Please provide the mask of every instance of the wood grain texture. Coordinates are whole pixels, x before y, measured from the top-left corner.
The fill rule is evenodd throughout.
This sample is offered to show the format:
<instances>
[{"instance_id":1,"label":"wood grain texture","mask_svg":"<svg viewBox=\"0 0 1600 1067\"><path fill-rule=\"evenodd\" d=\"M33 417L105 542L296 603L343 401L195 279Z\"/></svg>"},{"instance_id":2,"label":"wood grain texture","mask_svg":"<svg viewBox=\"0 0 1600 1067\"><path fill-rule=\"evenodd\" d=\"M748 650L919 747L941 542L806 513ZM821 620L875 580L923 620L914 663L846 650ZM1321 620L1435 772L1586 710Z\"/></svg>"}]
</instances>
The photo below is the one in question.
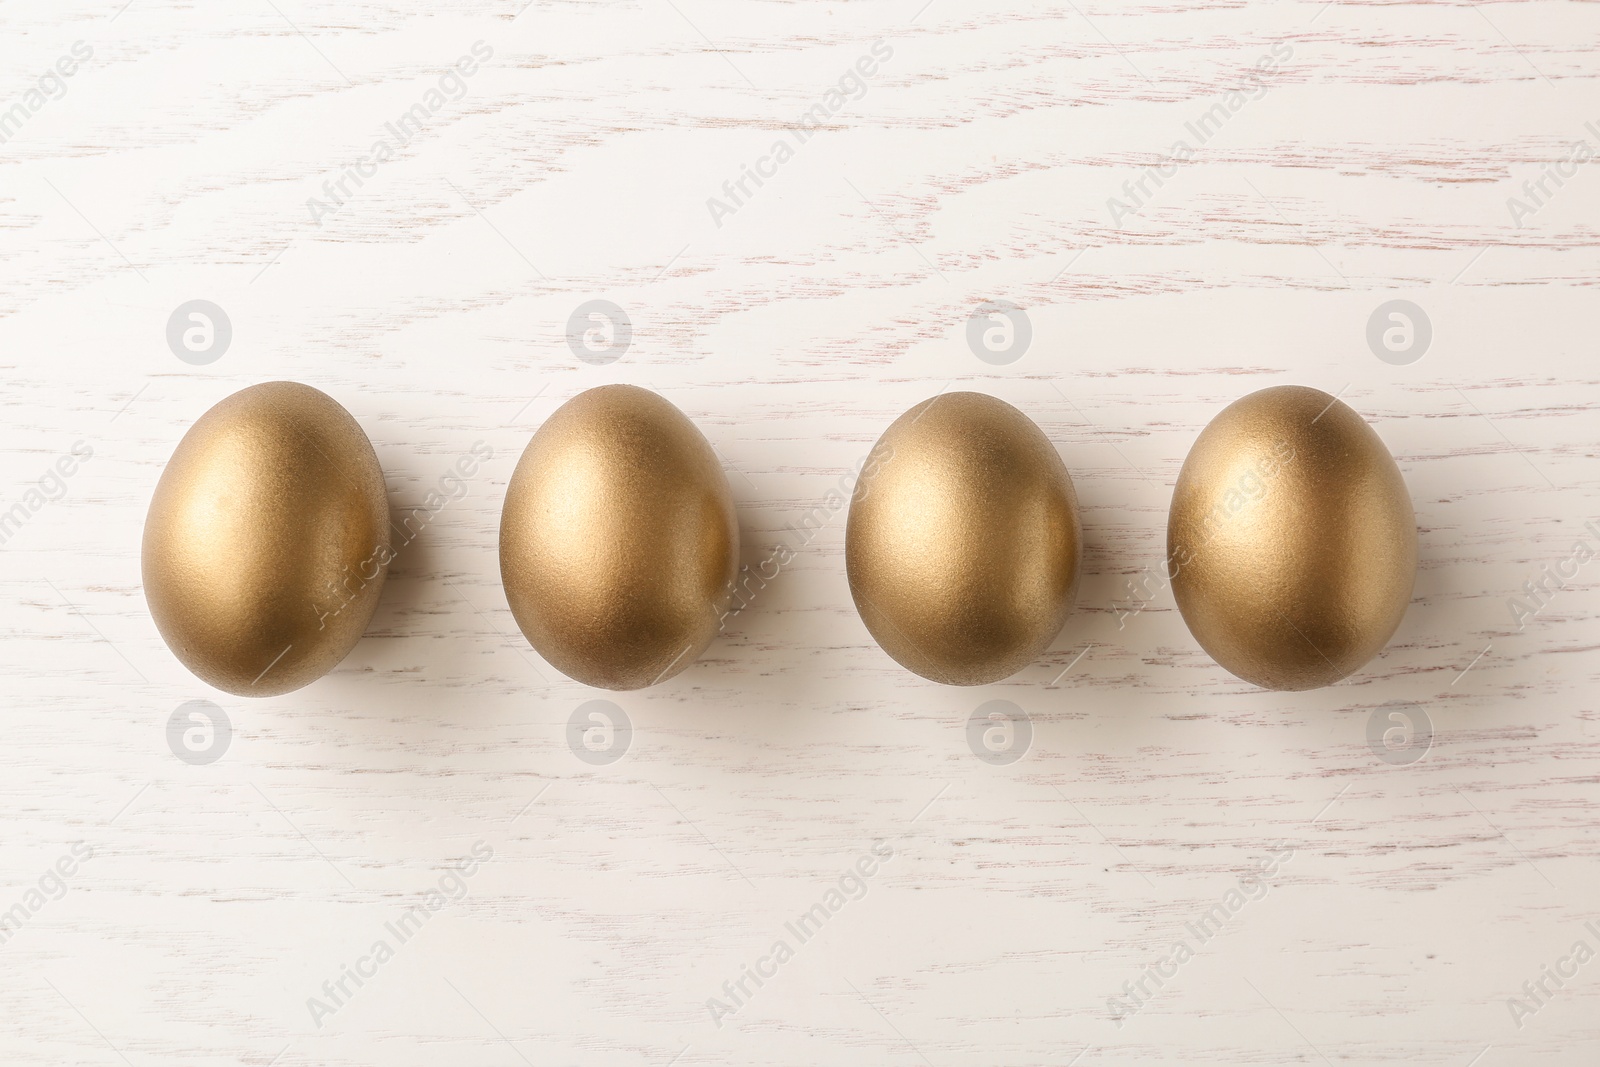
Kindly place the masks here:
<instances>
[{"instance_id":1,"label":"wood grain texture","mask_svg":"<svg viewBox=\"0 0 1600 1067\"><path fill-rule=\"evenodd\" d=\"M1591 561L1519 629L1509 603L1598 523L1595 173L1573 146L1600 150L1600 8L1562 3L851 2L254 0L226 5L150 0L0 4L0 122L23 102L0 147L0 509L25 509L0 551L0 666L7 696L0 910L25 909L0 946L0 1056L14 1064L973 1064L1593 1064L1600 1049L1600 962L1587 962L1530 1015L1507 1006L1591 933L1600 845L1600 595ZM495 455L400 553L369 634L335 673L302 692L255 702L223 697L190 677L160 643L140 591L138 541L152 487L184 429L225 394L274 378L309 382L345 403L375 443L396 512L418 507L479 440ZM656 388L694 418L726 462L752 567L783 542L796 554L697 664L663 686L615 698L634 726L624 758L592 767L568 749L568 718L597 693L562 679L520 639L500 590L494 546L504 485L529 434L567 397L613 380ZM1370 420L1399 461L1417 508L1422 563L1414 603L1387 652L1344 684L1306 694L1267 694L1235 681L1200 652L1158 581L1170 489L1194 435L1224 404L1254 389L1292 381L1337 393ZM1047 656L1009 681L973 690L937 687L901 670L871 642L848 597L836 486L898 413L947 387L989 391L1031 415L1059 447L1082 501L1086 557L1077 610ZM494 855L320 1027L307 1006L480 843ZM1273 854L1268 884L1118 1026L1107 1004ZM634 343L607 367L577 360L563 337L573 309L595 298L626 308ZM234 340L216 363L191 367L167 347L167 318L193 298L225 308ZM1434 335L1421 361L1393 367L1368 349L1367 319L1391 298L1421 305ZM168 749L168 717L196 698L220 704L235 732L219 761L191 767ZM1025 308L1032 347L1005 367L979 361L965 342L968 316L988 299ZM1032 721L1027 755L994 767L968 749L968 717L990 699L1012 700ZM1368 723L1395 701L1425 710L1436 736L1419 762L1390 765L1368 747ZM803 944L787 928L879 842L894 854ZM720 1026L707 1006L782 938L795 950ZM720 219L706 205L781 143L793 154ZM37 510L27 494L78 441L94 452ZM319 218L309 205L384 142L390 151ZM846 100L827 97L879 40L892 51ZM27 97L79 40L92 53L69 78ZM77 841L90 850L57 900L48 874ZM1216 128L1173 166L1174 144L1209 113ZM443 81L478 41L493 54L469 76ZM1507 205L1560 164L1528 214ZM404 138L387 127L419 104L424 115ZM1276 45L1290 57L1251 79Z\"/></svg>"}]
</instances>

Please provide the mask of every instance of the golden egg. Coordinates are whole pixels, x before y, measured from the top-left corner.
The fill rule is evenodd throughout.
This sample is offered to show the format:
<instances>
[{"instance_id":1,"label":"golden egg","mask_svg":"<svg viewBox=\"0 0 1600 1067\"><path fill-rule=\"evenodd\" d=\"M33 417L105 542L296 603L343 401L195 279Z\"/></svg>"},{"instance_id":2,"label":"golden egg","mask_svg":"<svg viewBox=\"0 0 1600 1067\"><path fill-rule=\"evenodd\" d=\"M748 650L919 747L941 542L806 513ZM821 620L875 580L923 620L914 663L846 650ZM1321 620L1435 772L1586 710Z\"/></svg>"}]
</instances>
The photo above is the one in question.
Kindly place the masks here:
<instances>
[{"instance_id":1,"label":"golden egg","mask_svg":"<svg viewBox=\"0 0 1600 1067\"><path fill-rule=\"evenodd\" d=\"M192 673L214 687L239 696L271 696L298 689L332 670L357 643L375 610L391 556L385 480L369 440L351 415L331 397L302 383L272 381L231 394L200 417L183 437L158 482L145 523L142 553L143 586L151 614L165 643Z\"/></svg>"},{"instance_id":2,"label":"golden egg","mask_svg":"<svg viewBox=\"0 0 1600 1067\"><path fill-rule=\"evenodd\" d=\"M846 531L847 574L853 598L866 627L881 647L902 666L934 682L977 686L1013 675L1041 655L1058 635L1072 607L1081 556L1081 534L1073 482L1049 439L1024 413L992 396L956 391L924 401L903 414L882 435L861 470L851 502Z\"/></svg>"},{"instance_id":3,"label":"golden egg","mask_svg":"<svg viewBox=\"0 0 1600 1067\"><path fill-rule=\"evenodd\" d=\"M1191 632L1209 655L1232 674L1261 687L1277 690L1305 690L1332 684L1359 669L1386 645L1401 621L1411 597L1417 564L1417 532L1412 503L1397 465L1376 432L1350 407L1319 389L1283 385L1255 392L1226 407L1200 434L1181 468L1169 513L1167 566L1177 604Z\"/></svg>"},{"instance_id":4,"label":"golden egg","mask_svg":"<svg viewBox=\"0 0 1600 1067\"><path fill-rule=\"evenodd\" d=\"M688 418L660 395L632 385L607 385L584 392L560 407L533 436L511 477L502 514L499 556L505 593L517 623L533 647L558 670L587 685L616 690L635 690L670 678L692 664L716 636L730 601L738 566L739 530L730 488L713 448Z\"/></svg>"}]
</instances>

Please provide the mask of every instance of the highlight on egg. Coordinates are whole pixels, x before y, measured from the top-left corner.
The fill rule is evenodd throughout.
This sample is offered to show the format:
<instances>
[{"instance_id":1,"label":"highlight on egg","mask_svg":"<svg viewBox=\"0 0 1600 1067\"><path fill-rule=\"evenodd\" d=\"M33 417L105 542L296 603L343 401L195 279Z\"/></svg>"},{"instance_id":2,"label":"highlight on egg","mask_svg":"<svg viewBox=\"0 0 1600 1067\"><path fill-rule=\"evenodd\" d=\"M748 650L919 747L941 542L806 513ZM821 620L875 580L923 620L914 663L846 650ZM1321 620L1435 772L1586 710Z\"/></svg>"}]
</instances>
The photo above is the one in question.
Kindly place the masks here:
<instances>
[{"instance_id":1,"label":"highlight on egg","mask_svg":"<svg viewBox=\"0 0 1600 1067\"><path fill-rule=\"evenodd\" d=\"M1373 428L1347 404L1317 389L1282 385L1255 392L1227 406L1199 435L1183 464L1172 498L1168 524L1168 574L1181 615L1201 647L1221 666L1247 682L1272 690L1305 690L1330 685L1356 672L1382 650L1398 628L1411 599L1417 566L1417 530L1412 502L1397 464Z\"/></svg>"},{"instance_id":2,"label":"highlight on egg","mask_svg":"<svg viewBox=\"0 0 1600 1067\"><path fill-rule=\"evenodd\" d=\"M909 671L939 683L970 686L996 681L1017 673L1044 653L1063 627L1072 607L1080 569L1081 531L1073 480L1051 442L1034 422L1016 408L990 395L956 391L931 398L906 411L883 433L863 467L853 493L846 529L846 562L850 591L862 620L881 648Z\"/></svg>"},{"instance_id":3,"label":"highlight on egg","mask_svg":"<svg viewBox=\"0 0 1600 1067\"><path fill-rule=\"evenodd\" d=\"M501 516L500 559L504 591L518 625L536 651L561 672L585 684L613 690L634 690L669 679L696 661L718 633L732 598L739 559L739 525L727 479L709 442L679 409L654 392L631 385L607 385L583 392L559 408L532 437L511 478Z\"/></svg>"},{"instance_id":4,"label":"highlight on egg","mask_svg":"<svg viewBox=\"0 0 1600 1067\"><path fill-rule=\"evenodd\" d=\"M272 696L299 689L332 670L358 642L375 611L392 556L385 480L372 445L353 417L335 399L305 384L283 381L257 385L232 394L203 414L182 438L159 479L148 512L142 541L142 583L151 615L166 645L193 674L212 686L237 696Z\"/></svg>"}]
</instances>

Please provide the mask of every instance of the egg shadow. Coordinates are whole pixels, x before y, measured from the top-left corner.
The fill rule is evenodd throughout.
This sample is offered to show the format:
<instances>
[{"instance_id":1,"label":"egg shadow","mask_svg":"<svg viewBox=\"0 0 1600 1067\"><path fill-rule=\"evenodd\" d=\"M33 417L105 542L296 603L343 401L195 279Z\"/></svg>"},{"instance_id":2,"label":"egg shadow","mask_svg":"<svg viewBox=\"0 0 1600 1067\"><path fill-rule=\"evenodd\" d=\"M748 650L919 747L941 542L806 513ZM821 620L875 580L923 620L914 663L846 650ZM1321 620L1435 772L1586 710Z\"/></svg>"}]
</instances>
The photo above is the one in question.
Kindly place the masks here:
<instances>
[{"instance_id":1,"label":"egg shadow","mask_svg":"<svg viewBox=\"0 0 1600 1067\"><path fill-rule=\"evenodd\" d=\"M477 667L478 652L453 651L465 639L480 642L479 648L499 645L504 637L477 616L489 617L503 602L497 603L483 591L490 586L498 587L497 515L504 488L485 478L463 483L465 491L456 496L435 471L420 471L413 456L384 455L391 554L379 602L360 643L340 668L354 683L356 674L386 684L455 686ZM484 568L475 567L462 574L450 575L451 554L443 544L453 533L495 554ZM424 651L401 651L396 643L441 637L453 638ZM405 702L408 707L426 707L427 703Z\"/></svg>"},{"instance_id":2,"label":"egg shadow","mask_svg":"<svg viewBox=\"0 0 1600 1067\"><path fill-rule=\"evenodd\" d=\"M1164 561L1165 515L1129 503L1128 475L1121 470L1075 469L1073 463L1092 442L1076 433L1055 443L1072 476L1080 523L1080 569L1072 610L1046 652L1022 673L995 687L997 693L1026 707L1034 721L1034 743L1074 757L1092 750L1132 752L1149 743L1159 729L1159 719L1170 710L1167 692L1153 688L1130 689L1123 663L1140 663L1151 654L1130 642L1132 625L1142 625L1147 633L1155 633L1160 611L1122 620L1116 603L1128 599L1123 587L1129 578L1144 573L1132 566L1139 561L1159 565ZM1170 494L1170 480L1162 477L1161 495Z\"/></svg>"},{"instance_id":3,"label":"egg shadow","mask_svg":"<svg viewBox=\"0 0 1600 1067\"><path fill-rule=\"evenodd\" d=\"M758 679L756 661L765 653L749 639L748 620L770 596L769 588L781 575L768 580L761 576L772 568L776 536L759 517L766 509L766 502L750 495L758 490L752 479L724 468L739 534L733 585L728 602L717 615L718 632L696 661L666 681L680 683L672 699L687 699L696 692L748 691L750 683Z\"/></svg>"}]
</instances>

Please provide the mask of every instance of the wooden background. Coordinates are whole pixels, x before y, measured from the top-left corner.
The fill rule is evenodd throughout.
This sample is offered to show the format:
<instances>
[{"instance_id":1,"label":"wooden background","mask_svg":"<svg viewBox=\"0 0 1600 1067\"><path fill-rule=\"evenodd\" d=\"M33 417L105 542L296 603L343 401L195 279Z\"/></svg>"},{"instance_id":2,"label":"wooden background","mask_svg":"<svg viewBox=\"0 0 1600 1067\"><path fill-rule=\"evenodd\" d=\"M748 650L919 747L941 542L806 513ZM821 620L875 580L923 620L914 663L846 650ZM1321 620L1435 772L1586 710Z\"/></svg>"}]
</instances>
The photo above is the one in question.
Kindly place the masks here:
<instances>
[{"instance_id":1,"label":"wooden background","mask_svg":"<svg viewBox=\"0 0 1600 1067\"><path fill-rule=\"evenodd\" d=\"M1519 630L1508 603L1597 521L1594 167L1564 165L1600 148L1599 6L1575 3L751 1L13 0L0 7L0 114L23 105L0 152L0 508L24 508L0 572L5 724L0 909L24 909L0 949L0 1056L9 1064L545 1065L1593 1064L1600 1055L1600 961L1512 1009L1580 940L1597 949L1600 562L1591 562ZM1056 441L1081 497L1087 553L1078 609L1046 657L1006 683L943 688L902 672L870 640L847 594L840 509L692 669L653 690L609 696L563 680L520 639L499 586L495 542L504 485L529 434L567 397L612 380L654 387L689 413L725 458L752 565L772 552L905 407L949 387L988 391L1024 409ZM143 515L161 467L191 421L237 388L284 377L317 385L351 409L378 449L396 510L417 506L478 440L496 456L396 562L369 634L334 674L296 694L249 702L207 689L165 650L145 609L137 556ZM1118 625L1129 582L1160 566L1170 488L1195 433L1232 398L1288 381L1336 392L1370 420L1398 459L1417 505L1422 561L1414 603L1387 652L1342 685L1298 695L1260 692L1224 673L1192 641L1165 589ZM481 841L493 858L329 1018L308 1006ZM1108 1004L1265 860L1292 848L1266 886L1120 1026ZM572 310L596 298L627 309L634 341L614 364L580 362L563 338ZM593 697L614 698L634 726L624 757L596 767L569 748L568 718ZM1391 298L1423 307L1434 337L1419 362L1391 366L1368 348L1367 319ZM987 299L1025 308L1033 343L1013 364L984 363L966 344L966 319ZM174 308L199 298L225 309L234 338L214 364L181 362L165 338ZM968 717L996 698L1027 712L1032 745L1015 763L991 766L968 748ZM220 759L192 766L168 747L168 717L188 700L214 700L234 729ZM1367 728L1396 701L1425 711L1436 733L1416 762L1379 760ZM307 208L417 103L427 121L329 215ZM1109 207L1220 101L1227 120L1130 215ZM878 842L894 855L803 945L786 930ZM782 138L800 147L730 216L706 206ZM733 1015L707 1007L783 937L796 951ZM77 441L93 449L57 501L28 495ZM892 52L853 100L827 96L880 39ZM1529 215L1506 203L1557 162L1569 173ZM479 42L491 55L455 91L447 72ZM91 57L30 98L78 41ZM91 849L54 900L56 862ZM820 103L829 118L801 144L798 120ZM1278 45L1291 55L1261 82L1249 74Z\"/></svg>"}]
</instances>

